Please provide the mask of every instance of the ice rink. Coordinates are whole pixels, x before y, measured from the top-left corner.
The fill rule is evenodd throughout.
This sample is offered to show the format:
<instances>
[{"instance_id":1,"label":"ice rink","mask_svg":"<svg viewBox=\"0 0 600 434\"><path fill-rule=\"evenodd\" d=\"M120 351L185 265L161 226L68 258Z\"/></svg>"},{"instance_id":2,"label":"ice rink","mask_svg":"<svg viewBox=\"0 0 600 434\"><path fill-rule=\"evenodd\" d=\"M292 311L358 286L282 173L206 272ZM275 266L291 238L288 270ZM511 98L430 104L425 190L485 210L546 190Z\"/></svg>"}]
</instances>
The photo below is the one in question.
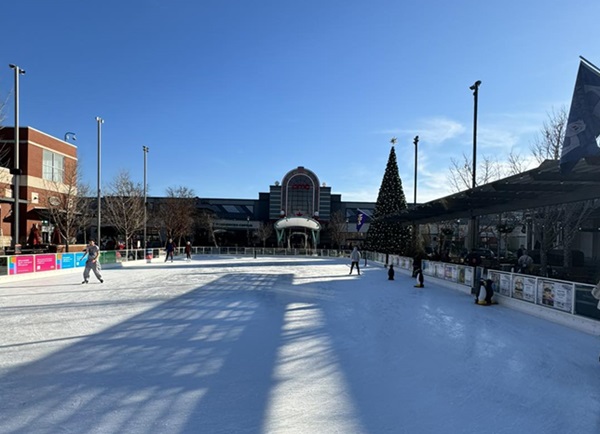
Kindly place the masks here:
<instances>
[{"instance_id":1,"label":"ice rink","mask_svg":"<svg viewBox=\"0 0 600 434\"><path fill-rule=\"evenodd\" d=\"M359 275L349 276L349 260L296 257L198 257L189 264L184 261L129 264L122 268L103 270L105 283L101 284L92 276L88 285L81 285L81 272L0 284L0 433L36 434L41 433L252 433L343 433L478 434L487 433L600 434L600 338L501 306L476 306L470 296L426 280L425 288L413 288L414 280L397 271L395 281L388 281L385 268L373 263Z\"/></svg>"}]
</instances>

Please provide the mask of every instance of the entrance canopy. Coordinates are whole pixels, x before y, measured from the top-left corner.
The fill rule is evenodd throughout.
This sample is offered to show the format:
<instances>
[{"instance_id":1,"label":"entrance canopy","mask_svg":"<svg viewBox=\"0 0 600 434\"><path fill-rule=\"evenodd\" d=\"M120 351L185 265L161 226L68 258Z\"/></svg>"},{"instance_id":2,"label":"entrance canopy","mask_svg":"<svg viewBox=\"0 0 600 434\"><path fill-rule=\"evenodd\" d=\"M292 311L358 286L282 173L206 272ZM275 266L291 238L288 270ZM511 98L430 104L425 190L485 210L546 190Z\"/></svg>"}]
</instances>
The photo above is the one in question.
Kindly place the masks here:
<instances>
[{"instance_id":1,"label":"entrance canopy","mask_svg":"<svg viewBox=\"0 0 600 434\"><path fill-rule=\"evenodd\" d=\"M287 217L277 221L274 225L275 229L280 230L288 228L296 228L300 227L309 229L317 231L320 231L321 227L320 223L312 218L304 217Z\"/></svg>"},{"instance_id":2,"label":"entrance canopy","mask_svg":"<svg viewBox=\"0 0 600 434\"><path fill-rule=\"evenodd\" d=\"M308 217L286 217L275 222L274 227L277 234L278 244L282 244L286 229L301 228L309 230L312 235L313 246L316 247L319 241L319 236L321 228L321 224L317 221ZM289 243L289 237L288 239L288 245Z\"/></svg>"},{"instance_id":3,"label":"entrance canopy","mask_svg":"<svg viewBox=\"0 0 600 434\"><path fill-rule=\"evenodd\" d=\"M569 174L560 174L558 160L546 160L537 168L429 202L417 206L400 214L387 217L393 221L421 224L491 214L522 210L600 198L600 161L588 159L580 161Z\"/></svg>"}]
</instances>

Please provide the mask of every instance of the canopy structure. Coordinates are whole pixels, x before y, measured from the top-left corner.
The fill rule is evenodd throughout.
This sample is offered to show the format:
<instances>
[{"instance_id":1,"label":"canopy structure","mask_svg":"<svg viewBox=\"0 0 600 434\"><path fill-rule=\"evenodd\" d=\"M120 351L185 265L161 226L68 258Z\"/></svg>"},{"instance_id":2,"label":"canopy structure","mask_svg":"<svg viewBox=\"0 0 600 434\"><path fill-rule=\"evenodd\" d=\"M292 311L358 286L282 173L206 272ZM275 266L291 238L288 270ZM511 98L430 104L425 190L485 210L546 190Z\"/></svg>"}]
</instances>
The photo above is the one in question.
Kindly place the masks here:
<instances>
[{"instance_id":1,"label":"canopy structure","mask_svg":"<svg viewBox=\"0 0 600 434\"><path fill-rule=\"evenodd\" d=\"M390 220L409 224L423 224L441 221L536 208L600 198L600 162L588 159L579 161L572 171L566 174L560 174L558 160L546 160L537 168L448 196L416 206L400 214L386 217Z\"/></svg>"},{"instance_id":2,"label":"canopy structure","mask_svg":"<svg viewBox=\"0 0 600 434\"><path fill-rule=\"evenodd\" d=\"M287 229L290 230L298 228L302 228L309 231L312 236L313 246L318 246L321 224L316 220L309 217L300 216L298 217L286 217L279 220L274 223L274 227L277 235L278 244L282 244Z\"/></svg>"}]
</instances>

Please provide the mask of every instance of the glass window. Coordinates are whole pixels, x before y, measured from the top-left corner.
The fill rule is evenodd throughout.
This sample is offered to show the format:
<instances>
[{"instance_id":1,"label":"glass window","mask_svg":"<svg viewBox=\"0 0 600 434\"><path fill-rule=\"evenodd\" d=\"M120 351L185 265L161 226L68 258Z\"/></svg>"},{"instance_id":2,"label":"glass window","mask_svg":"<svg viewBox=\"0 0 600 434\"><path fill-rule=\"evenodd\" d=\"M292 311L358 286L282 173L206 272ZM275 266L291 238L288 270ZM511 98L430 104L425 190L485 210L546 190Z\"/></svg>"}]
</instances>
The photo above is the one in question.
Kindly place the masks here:
<instances>
[{"instance_id":1,"label":"glass window","mask_svg":"<svg viewBox=\"0 0 600 434\"><path fill-rule=\"evenodd\" d=\"M312 216L314 212L314 203L315 189L312 181L307 175L297 175L291 179L287 187L287 211L288 215L305 216Z\"/></svg>"},{"instance_id":2,"label":"glass window","mask_svg":"<svg viewBox=\"0 0 600 434\"><path fill-rule=\"evenodd\" d=\"M42 178L48 180L56 182L63 182L64 168L64 156L57 154L47 150L43 150L43 157Z\"/></svg>"}]
</instances>

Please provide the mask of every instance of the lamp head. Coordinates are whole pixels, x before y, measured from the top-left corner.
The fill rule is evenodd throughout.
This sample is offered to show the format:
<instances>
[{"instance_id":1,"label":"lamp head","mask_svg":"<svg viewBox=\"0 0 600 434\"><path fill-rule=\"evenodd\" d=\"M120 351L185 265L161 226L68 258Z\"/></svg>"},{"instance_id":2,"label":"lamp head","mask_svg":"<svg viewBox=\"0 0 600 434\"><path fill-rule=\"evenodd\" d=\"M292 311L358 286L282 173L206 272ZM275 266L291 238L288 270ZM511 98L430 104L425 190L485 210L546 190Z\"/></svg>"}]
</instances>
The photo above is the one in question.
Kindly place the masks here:
<instances>
[{"instance_id":1,"label":"lamp head","mask_svg":"<svg viewBox=\"0 0 600 434\"><path fill-rule=\"evenodd\" d=\"M477 80L471 87L470 85L470 90L475 90L480 86L482 82L479 80Z\"/></svg>"},{"instance_id":2,"label":"lamp head","mask_svg":"<svg viewBox=\"0 0 600 434\"><path fill-rule=\"evenodd\" d=\"M9 64L9 66L11 69L15 69L18 73L22 75L25 74L25 70L24 70L20 68L16 65L14 64Z\"/></svg>"}]
</instances>

